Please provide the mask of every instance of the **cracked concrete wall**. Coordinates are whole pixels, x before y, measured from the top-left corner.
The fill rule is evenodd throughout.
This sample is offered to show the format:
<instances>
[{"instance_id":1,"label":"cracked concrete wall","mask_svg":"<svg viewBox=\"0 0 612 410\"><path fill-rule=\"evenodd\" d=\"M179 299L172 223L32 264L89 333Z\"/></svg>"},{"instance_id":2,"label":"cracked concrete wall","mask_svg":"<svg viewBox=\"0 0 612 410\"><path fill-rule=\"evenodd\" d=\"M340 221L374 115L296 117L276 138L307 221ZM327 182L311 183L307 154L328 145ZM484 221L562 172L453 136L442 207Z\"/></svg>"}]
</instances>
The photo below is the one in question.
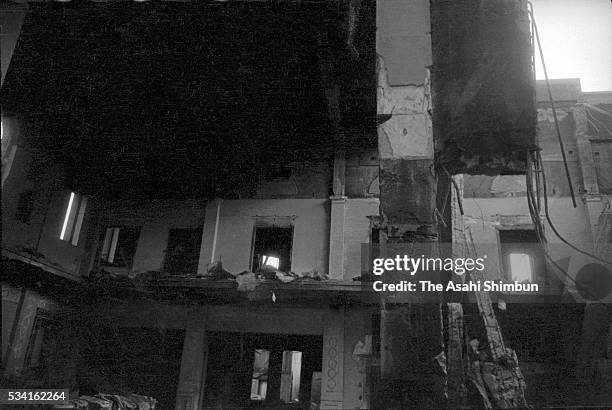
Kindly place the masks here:
<instances>
[{"instance_id":1,"label":"cracked concrete wall","mask_svg":"<svg viewBox=\"0 0 612 410\"><path fill-rule=\"evenodd\" d=\"M433 158L433 141L431 120L429 112L431 106L429 89L428 84L429 80L427 76L423 79L423 85L395 86L390 86L388 78L390 74L386 66L386 61L380 56L378 70L377 107L377 113L390 115L389 119L379 126L378 132L379 142L379 154L381 159L428 159Z\"/></svg>"},{"instance_id":2,"label":"cracked concrete wall","mask_svg":"<svg viewBox=\"0 0 612 410\"><path fill-rule=\"evenodd\" d=\"M383 221L382 242L427 242L422 246L430 246L433 254L438 233L434 217L437 192L436 170L434 164L434 140L431 115L431 96L429 70L431 63L430 13L428 1L379 0L377 10L377 112L379 120L386 119L378 128L380 212ZM438 316L428 316L437 309L435 304L412 304L419 318L412 323L402 320L404 304L413 301L409 295L404 298L386 299L381 314L381 376L384 381L378 385L376 395L384 398L383 404L400 407L431 404L431 397L441 397L434 393L425 397L417 392L436 391L437 384L425 365L440 351ZM421 329L418 340L414 340L414 328ZM415 374L419 374L419 385L415 389ZM383 245L380 256L384 256L388 251ZM386 280L401 279L390 274Z\"/></svg>"},{"instance_id":3,"label":"cracked concrete wall","mask_svg":"<svg viewBox=\"0 0 612 410\"><path fill-rule=\"evenodd\" d=\"M423 225L432 226L436 194L432 124L431 117L431 96L429 76L429 67L431 63L431 35L429 1L421 0L408 2L401 0L378 0L377 5L377 112L378 116L386 119L378 128L380 211L384 221L400 230L415 230Z\"/></svg>"}]
</instances>

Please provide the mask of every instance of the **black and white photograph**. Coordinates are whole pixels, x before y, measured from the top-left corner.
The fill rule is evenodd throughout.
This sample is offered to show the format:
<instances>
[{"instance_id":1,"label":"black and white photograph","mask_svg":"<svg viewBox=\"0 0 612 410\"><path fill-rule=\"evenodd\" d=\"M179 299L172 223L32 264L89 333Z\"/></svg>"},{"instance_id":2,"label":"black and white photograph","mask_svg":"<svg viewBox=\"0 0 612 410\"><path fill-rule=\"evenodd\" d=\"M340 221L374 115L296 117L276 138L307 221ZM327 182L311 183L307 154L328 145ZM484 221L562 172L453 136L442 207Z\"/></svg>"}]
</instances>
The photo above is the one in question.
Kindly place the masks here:
<instances>
[{"instance_id":1,"label":"black and white photograph","mask_svg":"<svg viewBox=\"0 0 612 410\"><path fill-rule=\"evenodd\" d=\"M612 0L0 0L2 213L0 409L175 410L252 409L311 410L360 409L612 409Z\"/></svg>"}]
</instances>

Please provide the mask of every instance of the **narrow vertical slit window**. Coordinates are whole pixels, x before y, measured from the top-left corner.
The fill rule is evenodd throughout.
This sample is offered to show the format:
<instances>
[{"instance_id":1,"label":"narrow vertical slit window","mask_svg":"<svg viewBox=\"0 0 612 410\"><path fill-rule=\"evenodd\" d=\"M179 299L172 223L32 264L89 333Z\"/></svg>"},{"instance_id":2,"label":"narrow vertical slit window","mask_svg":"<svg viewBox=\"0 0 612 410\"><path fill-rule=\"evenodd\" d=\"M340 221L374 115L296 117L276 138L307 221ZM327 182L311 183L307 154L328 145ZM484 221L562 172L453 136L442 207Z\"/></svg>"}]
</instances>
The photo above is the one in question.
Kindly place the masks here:
<instances>
[{"instance_id":1,"label":"narrow vertical slit window","mask_svg":"<svg viewBox=\"0 0 612 410\"><path fill-rule=\"evenodd\" d=\"M253 368L253 373L252 377L250 399L256 401L262 401L266 399L267 388L270 351L262 349L256 349L255 354Z\"/></svg>"},{"instance_id":2,"label":"narrow vertical slit window","mask_svg":"<svg viewBox=\"0 0 612 410\"><path fill-rule=\"evenodd\" d=\"M130 226L124 226L122 227L107 227L103 233L104 236L100 238L102 244L99 253L99 260L102 265L131 269L136 250L141 228Z\"/></svg>"},{"instance_id":3,"label":"narrow vertical slit window","mask_svg":"<svg viewBox=\"0 0 612 410\"><path fill-rule=\"evenodd\" d=\"M289 403L294 403L299 401L300 380L301 374L302 352L298 351L283 351L283 358L281 379L280 398L282 402Z\"/></svg>"},{"instance_id":4,"label":"narrow vertical slit window","mask_svg":"<svg viewBox=\"0 0 612 410\"><path fill-rule=\"evenodd\" d=\"M73 192L71 192L68 201L64 217L60 234L60 239L69 242L74 246L78 245L79 238L87 205L87 198Z\"/></svg>"}]
</instances>

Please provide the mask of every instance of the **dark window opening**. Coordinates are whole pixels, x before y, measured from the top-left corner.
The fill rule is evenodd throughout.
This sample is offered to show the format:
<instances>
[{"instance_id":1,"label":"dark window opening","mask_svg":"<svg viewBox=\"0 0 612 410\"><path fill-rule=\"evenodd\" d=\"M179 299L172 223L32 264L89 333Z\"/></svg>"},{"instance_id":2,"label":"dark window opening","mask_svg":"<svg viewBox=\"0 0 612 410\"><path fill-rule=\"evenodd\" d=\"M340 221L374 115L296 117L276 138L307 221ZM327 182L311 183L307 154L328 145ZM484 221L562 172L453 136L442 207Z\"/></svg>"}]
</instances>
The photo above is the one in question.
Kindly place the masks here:
<instances>
[{"instance_id":1,"label":"dark window opening","mask_svg":"<svg viewBox=\"0 0 612 410\"><path fill-rule=\"evenodd\" d=\"M262 269L272 269L287 272L291 270L291 259L293 236L293 227L255 227L252 266L252 270L256 272Z\"/></svg>"},{"instance_id":2,"label":"dark window opening","mask_svg":"<svg viewBox=\"0 0 612 410\"><path fill-rule=\"evenodd\" d=\"M605 194L612 194L612 142L608 141L593 141L592 144L593 157L595 165L595 169L600 193Z\"/></svg>"},{"instance_id":3,"label":"dark window opening","mask_svg":"<svg viewBox=\"0 0 612 410\"><path fill-rule=\"evenodd\" d=\"M502 266L507 280L521 282L536 282L546 277L544 256L540 245L534 230L526 229L513 229L509 230L500 230L499 232Z\"/></svg>"},{"instance_id":4,"label":"dark window opening","mask_svg":"<svg viewBox=\"0 0 612 410\"><path fill-rule=\"evenodd\" d=\"M34 204L34 200L35 194L33 190L29 190L20 194L18 201L16 214L15 216L17 220L23 223L28 224L30 223L31 214L33 210Z\"/></svg>"},{"instance_id":5,"label":"dark window opening","mask_svg":"<svg viewBox=\"0 0 612 410\"><path fill-rule=\"evenodd\" d=\"M209 332L207 336L208 344L208 355L204 394L202 409L225 408L256 408L311 409L311 403L320 404L322 352L323 342L321 335L260 334L229 332Z\"/></svg>"},{"instance_id":6,"label":"dark window opening","mask_svg":"<svg viewBox=\"0 0 612 410\"><path fill-rule=\"evenodd\" d=\"M140 234L141 227L109 227L103 232L102 245L100 256L100 261L101 265L119 267L131 269L135 252Z\"/></svg>"},{"instance_id":7,"label":"dark window opening","mask_svg":"<svg viewBox=\"0 0 612 410\"><path fill-rule=\"evenodd\" d=\"M44 347L48 345L51 331L56 324L48 312L38 308L36 314L25 356L25 364L28 369L37 368L41 368L45 366L47 357Z\"/></svg>"},{"instance_id":8,"label":"dark window opening","mask_svg":"<svg viewBox=\"0 0 612 410\"><path fill-rule=\"evenodd\" d=\"M192 229L171 229L169 232L168 242L164 264L164 271L174 275L193 274L197 273L202 238L203 226Z\"/></svg>"}]
</instances>

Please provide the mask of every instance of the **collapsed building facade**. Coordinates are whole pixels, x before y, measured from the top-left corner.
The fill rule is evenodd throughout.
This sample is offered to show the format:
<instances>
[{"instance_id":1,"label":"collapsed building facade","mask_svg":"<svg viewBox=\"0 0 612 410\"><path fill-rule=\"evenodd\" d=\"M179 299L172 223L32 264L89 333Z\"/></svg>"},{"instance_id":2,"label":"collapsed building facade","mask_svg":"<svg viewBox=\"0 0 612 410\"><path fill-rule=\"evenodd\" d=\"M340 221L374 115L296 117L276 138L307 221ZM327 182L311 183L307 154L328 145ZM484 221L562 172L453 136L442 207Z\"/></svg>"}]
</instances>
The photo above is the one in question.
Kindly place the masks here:
<instances>
[{"instance_id":1,"label":"collapsed building facade","mask_svg":"<svg viewBox=\"0 0 612 410\"><path fill-rule=\"evenodd\" d=\"M236 407L311 408L499 407L609 403L605 388L610 378L610 311L585 283L594 279L582 269L592 258L570 250L544 226L551 263L542 253L527 281L547 286L546 304L541 296L474 292L459 300L449 294L407 295L371 294L370 258L417 244L433 255L481 253L479 246L494 244L491 267L483 278L514 281L512 268L504 265L510 244L539 242L541 212L530 212L533 171L548 176L549 208L562 236L603 259L610 241L609 186L610 172L609 95L582 93L576 81L552 82L552 97L533 78L533 33L526 1L288 1L257 1L139 4L109 1L80 6L23 3L6 9L3 42L3 107L3 377L8 387L69 387L75 395L138 393L157 398L162 408L192 409ZM555 126L558 122L567 158L561 159ZM558 384L572 384L577 388L563 390ZM437 281L458 280L439 274ZM608 283L605 271L596 283ZM571 204L570 185L578 205ZM568 163L571 183L564 176Z\"/></svg>"}]
</instances>

